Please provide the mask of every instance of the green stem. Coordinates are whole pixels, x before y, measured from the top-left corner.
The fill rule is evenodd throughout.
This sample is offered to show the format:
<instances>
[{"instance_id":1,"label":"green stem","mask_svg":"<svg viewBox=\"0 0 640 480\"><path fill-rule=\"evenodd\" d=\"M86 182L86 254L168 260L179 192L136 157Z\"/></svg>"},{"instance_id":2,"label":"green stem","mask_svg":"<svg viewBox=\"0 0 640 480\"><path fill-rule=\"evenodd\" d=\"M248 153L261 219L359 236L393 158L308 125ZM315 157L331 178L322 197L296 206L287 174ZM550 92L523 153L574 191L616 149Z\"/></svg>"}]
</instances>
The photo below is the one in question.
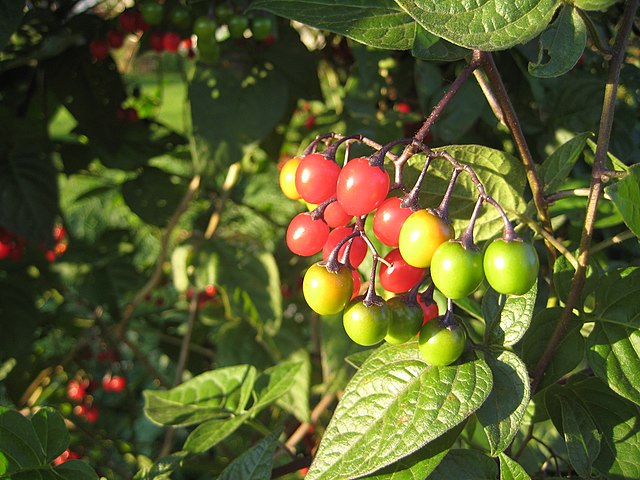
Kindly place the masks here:
<instances>
[{"instance_id":1,"label":"green stem","mask_svg":"<svg viewBox=\"0 0 640 480\"><path fill-rule=\"evenodd\" d=\"M616 41L612 48L612 57L610 62L598 134L597 144L591 178L590 193L588 200L578 255L578 267L574 275L562 315L532 375L532 392L535 392L566 331L574 310L578 304L585 282L591 242L593 234L598 203L604 187L603 180L603 174L606 170L606 161L613 122L620 72L625 56L625 49L638 6L638 0L632 0L627 3L621 26L616 37Z\"/></svg>"}]
</instances>

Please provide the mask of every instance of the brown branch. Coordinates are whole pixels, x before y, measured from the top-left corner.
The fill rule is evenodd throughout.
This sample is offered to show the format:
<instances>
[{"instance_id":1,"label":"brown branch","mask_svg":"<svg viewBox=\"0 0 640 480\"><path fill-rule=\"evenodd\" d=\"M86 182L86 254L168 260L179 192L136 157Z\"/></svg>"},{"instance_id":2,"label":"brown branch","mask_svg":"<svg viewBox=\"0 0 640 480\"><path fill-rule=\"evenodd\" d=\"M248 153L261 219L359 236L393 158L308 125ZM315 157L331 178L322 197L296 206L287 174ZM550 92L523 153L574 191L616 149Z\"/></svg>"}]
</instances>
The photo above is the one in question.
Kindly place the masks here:
<instances>
[{"instance_id":1,"label":"brown branch","mask_svg":"<svg viewBox=\"0 0 640 480\"><path fill-rule=\"evenodd\" d=\"M285 443L285 445L289 450L293 452L295 451L295 447L309 431L310 427L317 423L323 412L331 405L335 398L336 394L332 392L324 395L314 408L310 415L310 422L303 422L290 436Z\"/></svg>"},{"instance_id":2,"label":"brown branch","mask_svg":"<svg viewBox=\"0 0 640 480\"><path fill-rule=\"evenodd\" d=\"M610 62L598 134L597 144L592 172L590 189L578 255L578 267L573 277L570 290L560 319L533 373L532 392L535 392L566 331L574 310L577 305L585 283L591 243L596 217L598 203L604 187L603 180L603 173L606 169L606 161L614 117L616 99L621 68L625 57L626 44L632 27L639 0L632 0L627 3L621 25L612 48L613 54Z\"/></svg>"}]
</instances>

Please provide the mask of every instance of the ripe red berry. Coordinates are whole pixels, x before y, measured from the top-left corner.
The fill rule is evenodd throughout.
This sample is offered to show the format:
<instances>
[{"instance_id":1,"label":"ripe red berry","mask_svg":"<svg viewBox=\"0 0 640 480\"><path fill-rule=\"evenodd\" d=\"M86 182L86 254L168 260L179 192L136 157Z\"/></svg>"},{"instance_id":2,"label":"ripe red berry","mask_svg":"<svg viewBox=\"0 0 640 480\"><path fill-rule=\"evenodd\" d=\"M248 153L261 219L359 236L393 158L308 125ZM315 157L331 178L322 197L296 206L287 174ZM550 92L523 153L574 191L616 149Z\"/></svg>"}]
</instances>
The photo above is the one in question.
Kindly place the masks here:
<instances>
[{"instance_id":1,"label":"ripe red berry","mask_svg":"<svg viewBox=\"0 0 640 480\"><path fill-rule=\"evenodd\" d=\"M67 448L65 451L53 460L53 464L57 466L62 464L66 462L68 460L78 459L80 458L79 454Z\"/></svg>"},{"instance_id":2,"label":"ripe red berry","mask_svg":"<svg viewBox=\"0 0 640 480\"><path fill-rule=\"evenodd\" d=\"M67 387L67 397L74 401L81 401L85 398L86 394L86 388L77 380L73 379L68 382Z\"/></svg>"},{"instance_id":3,"label":"ripe red berry","mask_svg":"<svg viewBox=\"0 0 640 480\"><path fill-rule=\"evenodd\" d=\"M131 10L127 10L118 16L118 20L119 24L123 31L128 33L135 32L139 24L138 16L136 11Z\"/></svg>"},{"instance_id":4,"label":"ripe red berry","mask_svg":"<svg viewBox=\"0 0 640 480\"><path fill-rule=\"evenodd\" d=\"M163 47L167 52L174 53L178 50L181 40L180 35L174 32L166 32L163 37Z\"/></svg>"},{"instance_id":5,"label":"ripe red berry","mask_svg":"<svg viewBox=\"0 0 640 480\"><path fill-rule=\"evenodd\" d=\"M153 50L159 53L164 51L164 34L160 32L153 32L149 37L149 44Z\"/></svg>"},{"instance_id":6,"label":"ripe red berry","mask_svg":"<svg viewBox=\"0 0 640 480\"><path fill-rule=\"evenodd\" d=\"M53 230L53 237L54 241L58 242L62 241L65 237L66 236L66 232L65 228L61 225L56 225Z\"/></svg>"},{"instance_id":7,"label":"ripe red berry","mask_svg":"<svg viewBox=\"0 0 640 480\"><path fill-rule=\"evenodd\" d=\"M310 203L318 204L323 202L336 195L336 183L340 174L341 168L336 162L318 153L314 153L304 157L296 169L296 177L295 182L297 191L304 200Z\"/></svg>"},{"instance_id":8,"label":"ripe red berry","mask_svg":"<svg viewBox=\"0 0 640 480\"><path fill-rule=\"evenodd\" d=\"M351 244L349 258L349 263L356 269L363 261L366 256L368 249L365 241L361 236L357 236L343 245L339 250L338 261L346 264L346 251L350 242ZM331 231L328 236L326 242L323 247L323 258L327 259L338 243L354 231L352 227L340 227Z\"/></svg>"},{"instance_id":9,"label":"ripe red berry","mask_svg":"<svg viewBox=\"0 0 640 480\"><path fill-rule=\"evenodd\" d=\"M286 235L286 241L287 245L292 252L298 255L305 256L311 256L321 251L329 235L329 226L321 219L314 220L312 216L308 213L302 213L295 216L290 223Z\"/></svg>"},{"instance_id":10,"label":"ripe red berry","mask_svg":"<svg viewBox=\"0 0 640 480\"><path fill-rule=\"evenodd\" d=\"M398 249L394 249L385 256L384 260L390 264L388 267L386 263L381 263L379 273L380 284L386 290L393 293L401 293L406 292L418 284L425 274L425 269L411 266L403 259Z\"/></svg>"},{"instance_id":11,"label":"ripe red berry","mask_svg":"<svg viewBox=\"0 0 640 480\"><path fill-rule=\"evenodd\" d=\"M385 199L389 191L390 181L388 173L381 167L371 166L367 158L361 157L350 160L342 169L337 180L336 196L346 213L356 216L365 215L377 208Z\"/></svg>"},{"instance_id":12,"label":"ripe red berry","mask_svg":"<svg viewBox=\"0 0 640 480\"><path fill-rule=\"evenodd\" d=\"M115 49L119 49L124 43L124 36L122 32L116 30L112 30L107 33L107 42L110 48Z\"/></svg>"},{"instance_id":13,"label":"ripe red berry","mask_svg":"<svg viewBox=\"0 0 640 480\"><path fill-rule=\"evenodd\" d=\"M98 61L103 60L108 57L109 51L109 46L106 40L100 40L95 40L91 41L89 46L90 52L92 57Z\"/></svg>"},{"instance_id":14,"label":"ripe red berry","mask_svg":"<svg viewBox=\"0 0 640 480\"><path fill-rule=\"evenodd\" d=\"M399 238L400 230L405 220L414 212L409 208L400 207L402 200L397 197L389 197L378 208L374 216L372 225L374 233L381 242L388 246L397 247Z\"/></svg>"},{"instance_id":15,"label":"ripe red berry","mask_svg":"<svg viewBox=\"0 0 640 480\"><path fill-rule=\"evenodd\" d=\"M89 423L94 423L98 421L99 415L99 409L95 406L91 406L84 404L75 406L73 411L76 415L85 419Z\"/></svg>"},{"instance_id":16,"label":"ripe red berry","mask_svg":"<svg viewBox=\"0 0 640 480\"><path fill-rule=\"evenodd\" d=\"M103 389L108 392L120 392L126 388L126 379L124 376L116 375L110 376L112 375L104 375L102 382Z\"/></svg>"},{"instance_id":17,"label":"ripe red berry","mask_svg":"<svg viewBox=\"0 0 640 480\"><path fill-rule=\"evenodd\" d=\"M408 103L404 102L399 102L395 104L395 108L397 112L404 113L411 113L412 110L410 105Z\"/></svg>"},{"instance_id":18,"label":"ripe red berry","mask_svg":"<svg viewBox=\"0 0 640 480\"><path fill-rule=\"evenodd\" d=\"M351 222L353 218L353 216L346 213L340 204L336 200L327 206L324 211L323 217L328 226L332 228L340 227L345 226Z\"/></svg>"}]
</instances>

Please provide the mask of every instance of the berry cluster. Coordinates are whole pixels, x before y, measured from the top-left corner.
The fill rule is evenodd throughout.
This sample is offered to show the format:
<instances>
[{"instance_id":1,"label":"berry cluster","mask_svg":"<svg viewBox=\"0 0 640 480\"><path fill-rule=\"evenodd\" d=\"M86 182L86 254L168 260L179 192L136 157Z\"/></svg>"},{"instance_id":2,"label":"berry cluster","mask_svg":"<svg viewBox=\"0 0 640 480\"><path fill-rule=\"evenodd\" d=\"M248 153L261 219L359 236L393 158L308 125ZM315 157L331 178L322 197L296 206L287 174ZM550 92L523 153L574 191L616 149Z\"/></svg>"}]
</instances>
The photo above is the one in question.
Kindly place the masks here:
<instances>
[{"instance_id":1,"label":"berry cluster","mask_svg":"<svg viewBox=\"0 0 640 480\"><path fill-rule=\"evenodd\" d=\"M57 466L62 464L69 460L79 459L80 455L76 452L69 449L66 449L65 451L53 460L53 464Z\"/></svg>"},{"instance_id":2,"label":"berry cluster","mask_svg":"<svg viewBox=\"0 0 640 480\"><path fill-rule=\"evenodd\" d=\"M16 262L21 260L24 256L27 243L26 239L0 226L0 261L8 259ZM53 248L48 248L44 242L38 244L38 249L49 262L53 262L58 257L62 255L67 249L68 244L64 227L59 225L54 227L53 234Z\"/></svg>"},{"instance_id":3,"label":"berry cluster","mask_svg":"<svg viewBox=\"0 0 640 480\"><path fill-rule=\"evenodd\" d=\"M117 27L110 29L104 38L95 38L89 44L90 53L93 58L98 61L104 60L108 57L110 50L116 50L120 48L124 45L125 35L146 31L149 27L142 17L140 13L134 10L126 10L117 17Z\"/></svg>"},{"instance_id":4,"label":"berry cluster","mask_svg":"<svg viewBox=\"0 0 640 480\"><path fill-rule=\"evenodd\" d=\"M283 165L280 174L280 187L287 198L305 201L313 210L294 216L285 235L289 250L298 255L309 256L322 252L323 260L311 266L304 276L303 293L309 306L320 315L343 313L344 328L351 339L361 345L370 346L385 340L390 343L402 343L419 335L420 352L431 365L447 365L457 360L466 346L466 333L453 316L453 300L461 299L473 293L485 279L495 291L509 295L522 295L532 287L538 276L538 258L534 248L517 236L502 207L489 195L471 167L459 162L444 151L435 152L426 145L413 139L400 140L383 147L359 135L347 137L330 133L315 140L302 156L293 158ZM448 208L457 179L464 172L470 176L478 191L478 197L468 228L457 237L448 218ZM454 168L446 193L436 209L419 208L418 195L430 164L435 159L447 160ZM473 240L474 225L485 201L498 210L504 222L504 236L489 243L483 254ZM414 187L408 192L402 182L402 170L409 157L418 152L426 154L425 165ZM448 298L448 310L435 322L427 322L419 301L428 306L433 304L432 294L435 287ZM368 288L364 295L360 295L360 277L356 270L370 250L374 259ZM369 157L349 158L350 145L360 141L377 150ZM365 222L370 215L374 237L391 250L382 256L365 230ZM386 292L399 295L386 300L375 292L376 277ZM395 171L394 186L384 165L385 158L391 158ZM343 145L346 153L344 165L340 166L335 159L338 148ZM403 143L408 145L399 157L390 152L393 147ZM323 142L327 146L321 154L316 150ZM417 293L429 283L423 294Z\"/></svg>"}]
</instances>

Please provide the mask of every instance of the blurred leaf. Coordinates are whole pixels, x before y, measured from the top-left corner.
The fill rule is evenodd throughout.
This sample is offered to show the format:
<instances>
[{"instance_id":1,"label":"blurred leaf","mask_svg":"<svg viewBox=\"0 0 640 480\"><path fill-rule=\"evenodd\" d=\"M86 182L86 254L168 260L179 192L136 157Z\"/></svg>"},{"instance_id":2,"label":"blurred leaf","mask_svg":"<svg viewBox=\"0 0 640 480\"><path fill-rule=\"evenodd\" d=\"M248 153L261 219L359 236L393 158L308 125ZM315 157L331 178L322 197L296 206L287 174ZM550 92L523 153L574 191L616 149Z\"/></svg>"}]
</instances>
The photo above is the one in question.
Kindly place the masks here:
<instances>
[{"instance_id":1,"label":"blurred leaf","mask_svg":"<svg viewBox=\"0 0 640 480\"><path fill-rule=\"evenodd\" d=\"M7 473L14 473L24 470L36 469L46 464L46 456L32 423L25 417L16 411L11 410L0 413L0 452L3 453L9 462Z\"/></svg>"},{"instance_id":2,"label":"blurred leaf","mask_svg":"<svg viewBox=\"0 0 640 480\"><path fill-rule=\"evenodd\" d=\"M172 473L180 466L187 455L187 452L180 451L159 459L149 468L145 470L141 470L137 472L134 478L136 480L169 480Z\"/></svg>"},{"instance_id":3,"label":"blurred leaf","mask_svg":"<svg viewBox=\"0 0 640 480\"><path fill-rule=\"evenodd\" d=\"M154 422L165 425L192 425L213 418L228 418L232 413L244 410L248 397L255 382L256 372L254 367L246 365L239 365L209 371L199 375L168 391L144 390L145 406L145 414Z\"/></svg>"},{"instance_id":4,"label":"blurred leaf","mask_svg":"<svg viewBox=\"0 0 640 480\"><path fill-rule=\"evenodd\" d=\"M584 358L585 340L580 332L582 325L574 315L570 322L566 333L556 351L540 382L539 390L544 389L575 369ZM522 341L522 357L530 371L534 369L544 350L548 341L551 336L562 313L563 309L558 306L541 311L534 316L530 327Z\"/></svg>"},{"instance_id":5,"label":"blurred leaf","mask_svg":"<svg viewBox=\"0 0 640 480\"><path fill-rule=\"evenodd\" d=\"M400 50L406 50L412 47L416 28L414 21L390 0L369 0L365 2L355 3L344 0L256 0L251 5L251 9L262 9L283 17L298 21L322 30L328 30L353 39L359 42L373 47Z\"/></svg>"},{"instance_id":6,"label":"blurred leaf","mask_svg":"<svg viewBox=\"0 0 640 480\"><path fill-rule=\"evenodd\" d=\"M587 340L587 358L594 374L607 383L611 389L623 397L635 403L640 405L640 329L597 321Z\"/></svg>"},{"instance_id":7,"label":"blurred leaf","mask_svg":"<svg viewBox=\"0 0 640 480\"><path fill-rule=\"evenodd\" d=\"M634 234L640 238L640 165L633 165L625 176L619 181L605 187L605 191L610 197L622 216L625 223Z\"/></svg>"},{"instance_id":8,"label":"blurred leaf","mask_svg":"<svg viewBox=\"0 0 640 480\"><path fill-rule=\"evenodd\" d=\"M586 144L586 140L592 135L588 131L575 136L556 149L542 164L539 170L539 174L543 182L545 193L551 193L557 191L562 185L580 156Z\"/></svg>"},{"instance_id":9,"label":"blurred leaf","mask_svg":"<svg viewBox=\"0 0 640 480\"><path fill-rule=\"evenodd\" d=\"M455 0L395 0L398 4L426 30L455 44L465 47L490 51L502 50L527 41L545 29L559 3L557 0L529 0L522 2L503 2L499 0L490 0L482 2L462 2Z\"/></svg>"},{"instance_id":10,"label":"blurred leaf","mask_svg":"<svg viewBox=\"0 0 640 480\"><path fill-rule=\"evenodd\" d=\"M490 352L484 357L493 374L493 388L488 398L476 413L478 420L486 435L489 443L491 456L495 456L505 450L518 432L530 399L529 375L526 366L515 353L507 351L500 352Z\"/></svg>"},{"instance_id":11,"label":"blurred leaf","mask_svg":"<svg viewBox=\"0 0 640 480\"><path fill-rule=\"evenodd\" d=\"M477 480L497 479L498 472L498 468L494 460L475 450L452 449L447 454L434 471L428 476L426 480L449 480L454 479Z\"/></svg>"},{"instance_id":12,"label":"blurred leaf","mask_svg":"<svg viewBox=\"0 0 640 480\"><path fill-rule=\"evenodd\" d=\"M44 449L46 461L50 462L63 453L69 444L70 438L62 416L56 411L48 407L39 410L32 416L31 421L37 435L40 443Z\"/></svg>"},{"instance_id":13,"label":"blurred leaf","mask_svg":"<svg viewBox=\"0 0 640 480\"><path fill-rule=\"evenodd\" d=\"M564 74L576 65L586 46L587 36L586 27L577 9L569 5L565 5L557 18L542 34L539 41L539 51L537 63L530 62L528 67L529 73L537 77L556 77Z\"/></svg>"},{"instance_id":14,"label":"blurred leaf","mask_svg":"<svg viewBox=\"0 0 640 480\"><path fill-rule=\"evenodd\" d=\"M460 423L480 407L491 391L492 380L489 368L483 360L469 360L458 365L446 367L429 367L421 357L414 342L400 345L379 347L365 362L349 383L319 446L318 452L306 478L310 480L319 478L326 479L360 476L376 471L412 453ZM370 457L370 452L378 452L375 457ZM363 457L369 458L369 462L362 462Z\"/></svg>"},{"instance_id":15,"label":"blurred leaf","mask_svg":"<svg viewBox=\"0 0 640 480\"><path fill-rule=\"evenodd\" d=\"M126 203L134 213L147 223L158 226L164 226L169 220L179 204L186 189L171 176L159 169L151 167L145 167L137 177L122 184L122 193Z\"/></svg>"},{"instance_id":16,"label":"blurred leaf","mask_svg":"<svg viewBox=\"0 0 640 480\"><path fill-rule=\"evenodd\" d=\"M278 432L273 432L254 446L247 450L241 455L232 461L221 473L218 477L218 480L235 480L239 479L246 480L270 480L273 462L273 456L277 443Z\"/></svg>"},{"instance_id":17,"label":"blurred leaf","mask_svg":"<svg viewBox=\"0 0 640 480\"><path fill-rule=\"evenodd\" d=\"M516 216L511 212L521 212L525 208L522 193L524 189L525 174L521 163L510 154L479 145L459 145L440 148L451 154L456 160L473 168L486 189L511 217ZM463 232L467 225L477 199L477 188L468 175L461 174L456 184L449 208L449 215L457 234ZM448 184L453 169L447 160L438 158L433 161L429 169L428 181L422 186L420 198L422 207L436 207L440 202ZM490 206L486 206L479 217L474 232L474 240L479 241L487 240L497 235L503 229L503 220L497 210ZM405 182L411 187L424 163L424 156L418 155L411 158L405 171Z\"/></svg>"},{"instance_id":18,"label":"blurred leaf","mask_svg":"<svg viewBox=\"0 0 640 480\"><path fill-rule=\"evenodd\" d=\"M503 297L492 289L488 289L482 300L483 313L487 327L485 335L488 343L504 346L513 346L524 336L531 322L537 294L537 282L526 294L519 296L508 295Z\"/></svg>"},{"instance_id":19,"label":"blurred leaf","mask_svg":"<svg viewBox=\"0 0 640 480\"><path fill-rule=\"evenodd\" d=\"M604 10L612 5L621 1L622 0L575 0L574 2L575 6L584 10Z\"/></svg>"},{"instance_id":20,"label":"blurred leaf","mask_svg":"<svg viewBox=\"0 0 640 480\"><path fill-rule=\"evenodd\" d=\"M0 359L4 360L13 357L20 361L31 354L34 337L39 317L39 313L35 305L32 282L18 275L14 275L9 279L0 278L0 328L3 333L0 337Z\"/></svg>"},{"instance_id":21,"label":"blurred leaf","mask_svg":"<svg viewBox=\"0 0 640 480\"><path fill-rule=\"evenodd\" d=\"M500 464L500 480L530 480L530 477L521 466L514 460L509 457L503 453L499 454Z\"/></svg>"},{"instance_id":22,"label":"blurred leaf","mask_svg":"<svg viewBox=\"0 0 640 480\"><path fill-rule=\"evenodd\" d=\"M213 171L217 174L242 159L245 146L265 138L275 127L284 113L288 99L287 82L283 80L280 73L263 69L251 71L247 71L240 65L233 64L225 67L198 68L190 85L189 92L194 135L200 143L200 157L212 162Z\"/></svg>"},{"instance_id":23,"label":"blurred leaf","mask_svg":"<svg viewBox=\"0 0 640 480\"><path fill-rule=\"evenodd\" d=\"M0 51L3 50L12 35L18 27L23 17L25 5L25 1L19 0L0 0Z\"/></svg>"},{"instance_id":24,"label":"blurred leaf","mask_svg":"<svg viewBox=\"0 0 640 480\"><path fill-rule=\"evenodd\" d=\"M66 480L97 480L98 476L91 466L86 462L78 460L69 460L54 469L58 476L56 478L62 477Z\"/></svg>"}]
</instances>

